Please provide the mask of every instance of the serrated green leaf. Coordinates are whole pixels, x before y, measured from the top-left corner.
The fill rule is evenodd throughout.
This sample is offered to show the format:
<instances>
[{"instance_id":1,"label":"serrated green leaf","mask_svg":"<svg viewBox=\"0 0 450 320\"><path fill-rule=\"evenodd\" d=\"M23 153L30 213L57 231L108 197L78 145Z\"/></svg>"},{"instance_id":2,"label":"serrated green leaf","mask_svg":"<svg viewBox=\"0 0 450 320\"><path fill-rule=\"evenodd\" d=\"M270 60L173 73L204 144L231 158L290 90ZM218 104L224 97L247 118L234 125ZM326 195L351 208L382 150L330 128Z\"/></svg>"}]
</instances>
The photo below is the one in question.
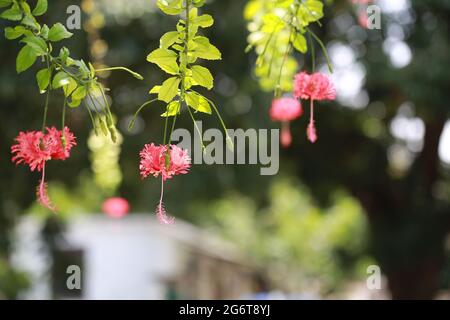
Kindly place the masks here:
<instances>
[{"instance_id":1,"label":"serrated green leaf","mask_svg":"<svg viewBox=\"0 0 450 320\"><path fill-rule=\"evenodd\" d=\"M167 49L168 48L172 45L179 40L179 33L176 31L170 31L172 32L168 32L163 35L160 40L160 47L163 48Z\"/></svg>"},{"instance_id":2,"label":"serrated green leaf","mask_svg":"<svg viewBox=\"0 0 450 320\"><path fill-rule=\"evenodd\" d=\"M37 82L41 93L44 93L48 87L50 83L51 77L51 70L46 68L39 71L36 75Z\"/></svg>"},{"instance_id":3,"label":"serrated green leaf","mask_svg":"<svg viewBox=\"0 0 450 320\"><path fill-rule=\"evenodd\" d=\"M34 30L38 30L40 29L40 25L39 24L34 17L30 14L31 15L25 15L21 22L22 24L29 27Z\"/></svg>"},{"instance_id":4,"label":"serrated green leaf","mask_svg":"<svg viewBox=\"0 0 450 320\"><path fill-rule=\"evenodd\" d=\"M177 54L173 51L168 49L160 48L150 53L147 58L147 61L157 64L162 70L170 74L174 75L179 73L179 67L177 63Z\"/></svg>"},{"instance_id":5,"label":"serrated green leaf","mask_svg":"<svg viewBox=\"0 0 450 320\"><path fill-rule=\"evenodd\" d=\"M34 51L37 56L41 56L46 54L47 52L47 45L45 41L41 38L36 36L28 36L21 40L21 42L25 43L34 50Z\"/></svg>"},{"instance_id":6,"label":"serrated green leaf","mask_svg":"<svg viewBox=\"0 0 450 320\"><path fill-rule=\"evenodd\" d=\"M5 37L9 40L14 40L20 37L25 33L26 29L22 26L16 26L15 28L9 27L5 28Z\"/></svg>"},{"instance_id":7,"label":"serrated green leaf","mask_svg":"<svg viewBox=\"0 0 450 320\"><path fill-rule=\"evenodd\" d=\"M60 41L64 39L70 38L73 34L66 29L61 23L57 23L51 27L49 31L48 38L49 41L55 42Z\"/></svg>"},{"instance_id":8,"label":"serrated green leaf","mask_svg":"<svg viewBox=\"0 0 450 320\"><path fill-rule=\"evenodd\" d=\"M195 110L195 111L204 113L209 114L213 113L212 112L211 107L209 103L206 98L195 92L191 91L186 93L186 101L187 105Z\"/></svg>"},{"instance_id":9,"label":"serrated green leaf","mask_svg":"<svg viewBox=\"0 0 450 320\"><path fill-rule=\"evenodd\" d=\"M177 94L178 92L178 88L181 81L181 79L177 77L172 77L163 82L163 83L158 94L158 99L167 103L170 103Z\"/></svg>"},{"instance_id":10,"label":"serrated green leaf","mask_svg":"<svg viewBox=\"0 0 450 320\"><path fill-rule=\"evenodd\" d=\"M209 42L209 39L205 37L199 36L200 37L195 37L193 41L196 45L194 51L198 58L200 58L208 60L220 60L221 58L221 54L219 50L213 45Z\"/></svg>"},{"instance_id":11,"label":"serrated green leaf","mask_svg":"<svg viewBox=\"0 0 450 320\"><path fill-rule=\"evenodd\" d=\"M17 21L21 20L23 15L21 10L19 6L15 3L14 3L12 7L4 11L0 16L0 18L1 18L13 21Z\"/></svg>"},{"instance_id":12,"label":"serrated green leaf","mask_svg":"<svg viewBox=\"0 0 450 320\"><path fill-rule=\"evenodd\" d=\"M38 16L42 15L47 12L48 6L48 1L46 0L38 0L36 6L32 12L32 13L34 16Z\"/></svg>"},{"instance_id":13,"label":"serrated green leaf","mask_svg":"<svg viewBox=\"0 0 450 320\"><path fill-rule=\"evenodd\" d=\"M177 101L173 101L167 105L167 107L166 112L160 115L163 117L167 117L174 116L179 113L180 109L180 103L177 99Z\"/></svg>"},{"instance_id":14,"label":"serrated green leaf","mask_svg":"<svg viewBox=\"0 0 450 320\"><path fill-rule=\"evenodd\" d=\"M196 84L204 87L208 89L208 90L212 89L213 85L213 77L209 70L207 68L200 66L196 65L191 68L192 72L192 77Z\"/></svg>"},{"instance_id":15,"label":"serrated green leaf","mask_svg":"<svg viewBox=\"0 0 450 320\"><path fill-rule=\"evenodd\" d=\"M37 58L37 56L32 48L26 45L20 50L20 51L17 57L16 62L16 69L18 73L20 73L26 70L32 66L35 62Z\"/></svg>"}]
</instances>

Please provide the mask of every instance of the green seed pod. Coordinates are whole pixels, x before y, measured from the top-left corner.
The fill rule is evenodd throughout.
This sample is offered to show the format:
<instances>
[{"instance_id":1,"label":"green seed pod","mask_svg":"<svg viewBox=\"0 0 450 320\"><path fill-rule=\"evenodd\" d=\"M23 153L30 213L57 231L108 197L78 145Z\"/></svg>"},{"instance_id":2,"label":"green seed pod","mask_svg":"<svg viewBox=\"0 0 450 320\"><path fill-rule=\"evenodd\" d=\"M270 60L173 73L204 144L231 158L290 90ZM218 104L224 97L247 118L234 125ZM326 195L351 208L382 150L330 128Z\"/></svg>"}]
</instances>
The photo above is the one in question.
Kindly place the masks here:
<instances>
[{"instance_id":1,"label":"green seed pod","mask_svg":"<svg viewBox=\"0 0 450 320\"><path fill-rule=\"evenodd\" d=\"M108 136L108 129L105 121L103 117L98 117L98 122L99 120L100 127L104 136Z\"/></svg>"}]
</instances>

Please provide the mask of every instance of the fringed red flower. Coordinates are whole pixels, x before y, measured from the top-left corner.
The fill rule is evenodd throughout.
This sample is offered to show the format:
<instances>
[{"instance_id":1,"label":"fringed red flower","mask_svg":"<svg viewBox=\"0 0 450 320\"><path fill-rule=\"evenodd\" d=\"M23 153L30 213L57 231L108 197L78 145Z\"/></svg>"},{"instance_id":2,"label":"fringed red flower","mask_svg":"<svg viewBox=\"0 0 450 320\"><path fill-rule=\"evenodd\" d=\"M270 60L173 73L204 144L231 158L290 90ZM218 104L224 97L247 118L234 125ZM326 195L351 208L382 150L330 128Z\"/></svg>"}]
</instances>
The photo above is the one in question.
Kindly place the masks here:
<instances>
[{"instance_id":1,"label":"fringed red flower","mask_svg":"<svg viewBox=\"0 0 450 320\"><path fill-rule=\"evenodd\" d=\"M156 215L161 224L174 224L174 218L167 215L163 202L164 188L164 182L176 175L187 174L191 165L191 160L188 154L188 151L180 148L175 145L161 145L157 146L152 143L150 144L146 144L140 153L140 173L142 178L146 178L150 175L157 177L161 176L161 193L159 202L156 209Z\"/></svg>"},{"instance_id":2,"label":"fringed red flower","mask_svg":"<svg viewBox=\"0 0 450 320\"><path fill-rule=\"evenodd\" d=\"M43 206L52 211L56 210L54 206L51 202L47 192L47 185L45 181L45 166L47 161L52 160L66 160L70 155L71 148L76 145L75 137L66 126L62 132L53 127L46 129L47 133L40 131L36 131L20 132L14 141L18 142L10 148L13 155L12 160L16 165L21 164L28 165L31 171L35 171L42 172L42 176L39 184L37 188L37 201Z\"/></svg>"},{"instance_id":3,"label":"fringed red flower","mask_svg":"<svg viewBox=\"0 0 450 320\"><path fill-rule=\"evenodd\" d=\"M310 120L307 129L307 136L309 141L313 143L317 141L318 137L317 136L314 118L314 101L333 100L336 98L336 91L334 86L330 80L326 75L320 73L308 74L305 72L301 72L295 76L294 85L294 96L298 99L310 99Z\"/></svg>"}]
</instances>

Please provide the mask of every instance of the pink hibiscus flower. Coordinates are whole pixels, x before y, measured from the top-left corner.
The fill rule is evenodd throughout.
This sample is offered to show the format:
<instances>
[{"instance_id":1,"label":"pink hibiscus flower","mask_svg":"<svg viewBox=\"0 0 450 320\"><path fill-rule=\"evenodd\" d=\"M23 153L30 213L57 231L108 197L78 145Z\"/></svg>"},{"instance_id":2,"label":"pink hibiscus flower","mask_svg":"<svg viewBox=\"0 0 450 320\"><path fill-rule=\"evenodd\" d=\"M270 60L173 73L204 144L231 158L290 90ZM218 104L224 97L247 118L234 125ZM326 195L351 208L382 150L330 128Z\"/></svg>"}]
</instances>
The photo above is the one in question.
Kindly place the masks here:
<instances>
[{"instance_id":1,"label":"pink hibiscus flower","mask_svg":"<svg viewBox=\"0 0 450 320\"><path fill-rule=\"evenodd\" d=\"M290 146L292 142L292 137L290 129L290 122L298 118L302 115L302 108L300 103L298 100L291 98L281 98L273 100L272 105L269 111L270 116L273 121L278 121L282 122L281 141L282 146L286 148Z\"/></svg>"},{"instance_id":2,"label":"pink hibiscus flower","mask_svg":"<svg viewBox=\"0 0 450 320\"><path fill-rule=\"evenodd\" d=\"M174 224L174 218L167 216L163 203L164 183L167 179L171 179L174 175L187 174L191 165L191 160L186 149L184 150L174 145L167 146L165 145L161 145L157 146L153 144L146 144L140 153L140 173L143 179L151 175L157 177L161 176L161 194L159 202L156 209L156 214L159 221L163 224Z\"/></svg>"},{"instance_id":3,"label":"pink hibiscus flower","mask_svg":"<svg viewBox=\"0 0 450 320\"><path fill-rule=\"evenodd\" d=\"M308 74L305 72L301 72L295 76L294 83L294 96L297 98L306 99L310 99L310 119L307 130L307 138L313 143L317 141L317 137L314 118L314 101L333 100L336 98L336 91L334 86L327 76L320 73Z\"/></svg>"},{"instance_id":4,"label":"pink hibiscus flower","mask_svg":"<svg viewBox=\"0 0 450 320\"><path fill-rule=\"evenodd\" d=\"M55 127L47 128L47 133L36 131L20 132L18 137L14 140L18 143L11 147L12 160L16 165L21 164L29 165L31 171L36 170L43 173L39 184L37 188L37 201L42 205L52 211L56 211L49 198L47 191L47 185L45 181L45 165L48 160L64 160L69 157L71 148L76 144L74 136L66 126L64 129L64 140L62 131L57 130Z\"/></svg>"}]
</instances>

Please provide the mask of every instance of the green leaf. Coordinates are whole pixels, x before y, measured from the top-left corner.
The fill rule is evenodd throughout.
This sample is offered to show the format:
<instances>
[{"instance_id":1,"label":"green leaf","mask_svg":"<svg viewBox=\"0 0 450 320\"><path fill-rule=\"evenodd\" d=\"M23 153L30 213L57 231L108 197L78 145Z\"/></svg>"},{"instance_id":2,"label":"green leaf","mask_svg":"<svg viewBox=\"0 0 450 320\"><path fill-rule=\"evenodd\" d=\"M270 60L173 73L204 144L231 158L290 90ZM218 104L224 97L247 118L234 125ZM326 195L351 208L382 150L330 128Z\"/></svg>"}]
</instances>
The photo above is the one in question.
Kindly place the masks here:
<instances>
[{"instance_id":1,"label":"green leaf","mask_svg":"<svg viewBox=\"0 0 450 320\"><path fill-rule=\"evenodd\" d=\"M67 103L69 107L74 108L78 107L81 104L82 100L77 100L72 98L69 102L68 100L68 103Z\"/></svg>"},{"instance_id":2,"label":"green leaf","mask_svg":"<svg viewBox=\"0 0 450 320\"><path fill-rule=\"evenodd\" d=\"M153 87L149 92L149 94L159 94L161 87L162 86L157 86L157 85Z\"/></svg>"},{"instance_id":3,"label":"green leaf","mask_svg":"<svg viewBox=\"0 0 450 320\"><path fill-rule=\"evenodd\" d=\"M182 0L158 0L157 3L158 7L165 13L169 15L177 15L181 13L183 9L182 6Z\"/></svg>"},{"instance_id":4,"label":"green leaf","mask_svg":"<svg viewBox=\"0 0 450 320\"><path fill-rule=\"evenodd\" d=\"M72 94L72 99L77 100L82 100L86 97L87 93L87 90L85 86L79 86Z\"/></svg>"},{"instance_id":5,"label":"green leaf","mask_svg":"<svg viewBox=\"0 0 450 320\"><path fill-rule=\"evenodd\" d=\"M192 23L200 27L205 28L212 26L214 22L213 16L206 14L193 18Z\"/></svg>"},{"instance_id":6,"label":"green leaf","mask_svg":"<svg viewBox=\"0 0 450 320\"><path fill-rule=\"evenodd\" d=\"M150 53L147 58L147 61L157 64L162 70L168 73L174 75L179 73L179 67L177 63L177 54L173 51L168 49L160 48Z\"/></svg>"},{"instance_id":7,"label":"green leaf","mask_svg":"<svg viewBox=\"0 0 450 320\"><path fill-rule=\"evenodd\" d=\"M45 38L43 39L48 39L49 29L47 25L45 23L41 29L40 33L41 37Z\"/></svg>"},{"instance_id":8,"label":"green leaf","mask_svg":"<svg viewBox=\"0 0 450 320\"><path fill-rule=\"evenodd\" d=\"M0 8L6 7L12 4L14 2L11 0L0 0Z\"/></svg>"},{"instance_id":9,"label":"green leaf","mask_svg":"<svg viewBox=\"0 0 450 320\"><path fill-rule=\"evenodd\" d=\"M163 83L158 94L158 99L167 103L171 102L178 92L178 88L181 81L181 79L177 77L172 77L163 82Z\"/></svg>"},{"instance_id":10,"label":"green leaf","mask_svg":"<svg viewBox=\"0 0 450 320\"><path fill-rule=\"evenodd\" d=\"M221 58L221 54L220 52L214 45L210 44L209 39L205 37L199 36L200 37L195 37L193 41L196 45L195 49L194 50L198 58L200 58L208 60L220 60Z\"/></svg>"},{"instance_id":11,"label":"green leaf","mask_svg":"<svg viewBox=\"0 0 450 320\"><path fill-rule=\"evenodd\" d=\"M201 95L195 92L191 91L186 93L186 102L188 106L189 106L198 112L202 112L207 114L211 114L212 112L211 107L207 99Z\"/></svg>"},{"instance_id":12,"label":"green leaf","mask_svg":"<svg viewBox=\"0 0 450 320\"><path fill-rule=\"evenodd\" d=\"M179 40L179 32L177 31L170 31L172 32L168 32L163 35L160 40L160 47L163 48L167 49L168 48L172 45Z\"/></svg>"},{"instance_id":13,"label":"green leaf","mask_svg":"<svg viewBox=\"0 0 450 320\"><path fill-rule=\"evenodd\" d=\"M71 77L65 72L63 71L59 71L54 77L52 82L52 86L55 90L56 89L60 88L69 84L70 82Z\"/></svg>"},{"instance_id":14,"label":"green leaf","mask_svg":"<svg viewBox=\"0 0 450 320\"><path fill-rule=\"evenodd\" d=\"M47 52L47 45L45 41L41 38L36 36L28 36L21 40L21 42L25 43L34 50L35 54L39 56L45 55Z\"/></svg>"},{"instance_id":15,"label":"green leaf","mask_svg":"<svg viewBox=\"0 0 450 320\"><path fill-rule=\"evenodd\" d=\"M57 23L51 27L49 31L48 38L49 41L55 42L60 41L64 39L70 38L73 34L66 29L61 23Z\"/></svg>"},{"instance_id":16,"label":"green leaf","mask_svg":"<svg viewBox=\"0 0 450 320\"><path fill-rule=\"evenodd\" d=\"M65 47L64 47L60 49L59 57L63 63L64 64L68 65L67 61L69 57L70 53L69 49Z\"/></svg>"},{"instance_id":17,"label":"green leaf","mask_svg":"<svg viewBox=\"0 0 450 320\"><path fill-rule=\"evenodd\" d=\"M67 85L63 86L63 90L66 97L69 97L77 88L77 83L71 76Z\"/></svg>"},{"instance_id":18,"label":"green leaf","mask_svg":"<svg viewBox=\"0 0 450 320\"><path fill-rule=\"evenodd\" d=\"M27 45L25 45L20 51L17 57L16 64L16 69L18 73L20 73L26 70L32 66L35 62L37 58L37 56L32 48Z\"/></svg>"},{"instance_id":19,"label":"green leaf","mask_svg":"<svg viewBox=\"0 0 450 320\"><path fill-rule=\"evenodd\" d=\"M32 12L32 13L34 16L38 16L42 15L47 12L48 6L48 1L46 0L38 0L36 6Z\"/></svg>"},{"instance_id":20,"label":"green leaf","mask_svg":"<svg viewBox=\"0 0 450 320\"><path fill-rule=\"evenodd\" d=\"M39 24L34 17L30 14L31 15L26 15L22 20L21 22L22 24L31 28L35 30L39 30L40 29L40 25Z\"/></svg>"},{"instance_id":21,"label":"green leaf","mask_svg":"<svg viewBox=\"0 0 450 320\"><path fill-rule=\"evenodd\" d=\"M0 18L1 18L13 21L18 21L22 19L22 12L19 6L18 6L15 2L11 8L4 11L0 16Z\"/></svg>"},{"instance_id":22,"label":"green leaf","mask_svg":"<svg viewBox=\"0 0 450 320\"><path fill-rule=\"evenodd\" d=\"M196 65L191 68L192 72L192 77L197 85L203 86L209 90L212 89L213 85L213 77L209 70L207 68L200 66Z\"/></svg>"},{"instance_id":23,"label":"green leaf","mask_svg":"<svg viewBox=\"0 0 450 320\"><path fill-rule=\"evenodd\" d=\"M306 53L307 51L307 42L305 38L302 34L298 33L297 33L292 43L295 49L302 53Z\"/></svg>"},{"instance_id":24,"label":"green leaf","mask_svg":"<svg viewBox=\"0 0 450 320\"><path fill-rule=\"evenodd\" d=\"M48 87L50 83L51 77L51 70L46 68L39 71L36 75L37 82L41 93L44 93Z\"/></svg>"},{"instance_id":25,"label":"green leaf","mask_svg":"<svg viewBox=\"0 0 450 320\"><path fill-rule=\"evenodd\" d=\"M9 27L5 28L5 37L9 40L14 40L22 36L26 31L26 29L22 26L16 26L15 28Z\"/></svg>"},{"instance_id":26,"label":"green leaf","mask_svg":"<svg viewBox=\"0 0 450 320\"><path fill-rule=\"evenodd\" d=\"M160 115L163 117L167 117L174 116L179 113L180 109L180 103L177 99L176 101L173 101L167 105L167 107L166 112Z\"/></svg>"}]
</instances>

